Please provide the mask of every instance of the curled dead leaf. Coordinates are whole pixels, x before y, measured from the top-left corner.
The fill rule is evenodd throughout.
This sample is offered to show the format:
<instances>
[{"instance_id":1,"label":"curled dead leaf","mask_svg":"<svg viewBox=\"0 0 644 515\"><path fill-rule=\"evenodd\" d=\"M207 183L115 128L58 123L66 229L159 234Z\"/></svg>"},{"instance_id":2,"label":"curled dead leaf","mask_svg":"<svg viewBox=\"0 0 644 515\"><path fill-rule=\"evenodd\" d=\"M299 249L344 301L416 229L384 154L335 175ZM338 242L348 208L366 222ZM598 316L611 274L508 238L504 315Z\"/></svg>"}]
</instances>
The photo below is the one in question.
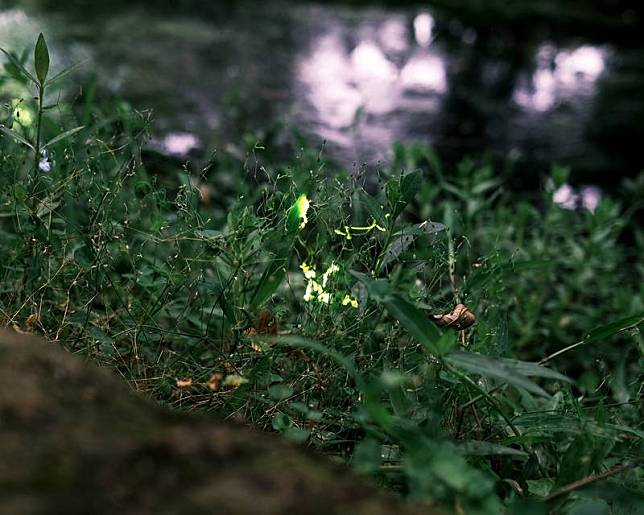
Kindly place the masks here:
<instances>
[{"instance_id":1,"label":"curled dead leaf","mask_svg":"<svg viewBox=\"0 0 644 515\"><path fill-rule=\"evenodd\" d=\"M186 378L188 379L177 379L176 381L176 385L177 387L182 389L184 388L188 388L192 386L193 382L191 378Z\"/></svg>"},{"instance_id":2,"label":"curled dead leaf","mask_svg":"<svg viewBox=\"0 0 644 515\"><path fill-rule=\"evenodd\" d=\"M223 373L215 372L217 373L213 373L209 380L208 379L207 385L210 390L214 391L218 390L223 377Z\"/></svg>"},{"instance_id":3,"label":"curled dead leaf","mask_svg":"<svg viewBox=\"0 0 644 515\"><path fill-rule=\"evenodd\" d=\"M463 304L458 303L451 313L430 315L432 319L439 327L452 328L459 330L463 330L472 326L475 322L475 316L473 312Z\"/></svg>"},{"instance_id":4,"label":"curled dead leaf","mask_svg":"<svg viewBox=\"0 0 644 515\"><path fill-rule=\"evenodd\" d=\"M36 325L40 322L39 318L37 314L30 314L26 320L25 325L28 332L33 332L36 327Z\"/></svg>"}]
</instances>

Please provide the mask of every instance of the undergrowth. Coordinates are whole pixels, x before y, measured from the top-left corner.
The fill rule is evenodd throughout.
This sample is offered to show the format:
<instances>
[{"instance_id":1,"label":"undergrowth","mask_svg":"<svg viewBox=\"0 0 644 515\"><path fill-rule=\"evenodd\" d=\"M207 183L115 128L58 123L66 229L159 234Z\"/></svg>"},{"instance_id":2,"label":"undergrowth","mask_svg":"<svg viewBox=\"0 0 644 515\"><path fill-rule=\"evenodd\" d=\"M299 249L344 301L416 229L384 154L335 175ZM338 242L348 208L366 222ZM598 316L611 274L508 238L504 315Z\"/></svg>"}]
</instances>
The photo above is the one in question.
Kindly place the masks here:
<instances>
[{"instance_id":1,"label":"undergrowth","mask_svg":"<svg viewBox=\"0 0 644 515\"><path fill-rule=\"evenodd\" d=\"M625 183L623 201L604 195L595 209L563 209L553 201L553 192L567 181L567 170L555 166L537 196L507 190L504 177L467 159L454 169L445 169L434 151L424 144L399 145L389 168L365 177L334 169L315 152L304 148L288 162L276 162L260 143L249 146L246 159L215 153L201 169L181 168L160 174L140 159L149 126L148 116L117 100L60 102L57 81L47 82L44 39L36 53L36 77L25 70L26 57L9 54L0 86L5 106L0 144L0 258L2 262L1 325L38 333L115 370L134 388L174 408L216 412L262 429L276 431L347 463L410 499L436 504L458 513L642 513L642 385L644 301L644 234L634 218L644 191L644 177ZM432 315L449 314L459 303L476 316L475 324L439 328Z\"/></svg>"}]
</instances>

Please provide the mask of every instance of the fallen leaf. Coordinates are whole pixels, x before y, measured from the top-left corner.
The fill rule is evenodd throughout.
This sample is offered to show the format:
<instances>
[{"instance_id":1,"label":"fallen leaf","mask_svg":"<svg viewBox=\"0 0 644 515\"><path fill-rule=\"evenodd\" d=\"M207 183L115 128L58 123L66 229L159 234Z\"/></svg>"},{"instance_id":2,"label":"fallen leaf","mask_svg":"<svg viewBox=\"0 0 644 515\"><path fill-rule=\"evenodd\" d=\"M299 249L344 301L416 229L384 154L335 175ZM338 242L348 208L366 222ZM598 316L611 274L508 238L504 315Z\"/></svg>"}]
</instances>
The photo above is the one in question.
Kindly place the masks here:
<instances>
[{"instance_id":1,"label":"fallen leaf","mask_svg":"<svg viewBox=\"0 0 644 515\"><path fill-rule=\"evenodd\" d=\"M219 387L223 376L221 373L217 372L213 373L209 380L208 379L207 385L210 390L214 391L218 390Z\"/></svg>"},{"instance_id":2,"label":"fallen leaf","mask_svg":"<svg viewBox=\"0 0 644 515\"><path fill-rule=\"evenodd\" d=\"M188 379L177 379L176 382L176 386L179 388L188 388L192 386L193 382L191 378L186 378Z\"/></svg>"}]
</instances>

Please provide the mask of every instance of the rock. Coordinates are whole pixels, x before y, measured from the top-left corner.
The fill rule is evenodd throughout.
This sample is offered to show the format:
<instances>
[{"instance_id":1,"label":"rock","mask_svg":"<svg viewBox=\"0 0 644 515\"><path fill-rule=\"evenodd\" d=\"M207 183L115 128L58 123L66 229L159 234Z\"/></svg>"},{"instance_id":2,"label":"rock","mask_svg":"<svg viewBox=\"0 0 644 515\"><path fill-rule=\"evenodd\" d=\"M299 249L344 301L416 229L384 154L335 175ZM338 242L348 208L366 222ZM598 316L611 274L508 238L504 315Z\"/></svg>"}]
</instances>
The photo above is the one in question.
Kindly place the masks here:
<instances>
[{"instance_id":1,"label":"rock","mask_svg":"<svg viewBox=\"0 0 644 515\"><path fill-rule=\"evenodd\" d=\"M369 485L346 469L333 465L325 459L272 435L260 433L239 425L210 418L169 411L134 394L108 371L87 363L53 343L43 342L33 337L0 331L0 513L13 514L184 514L370 514L428 514L427 509L405 505Z\"/></svg>"}]
</instances>

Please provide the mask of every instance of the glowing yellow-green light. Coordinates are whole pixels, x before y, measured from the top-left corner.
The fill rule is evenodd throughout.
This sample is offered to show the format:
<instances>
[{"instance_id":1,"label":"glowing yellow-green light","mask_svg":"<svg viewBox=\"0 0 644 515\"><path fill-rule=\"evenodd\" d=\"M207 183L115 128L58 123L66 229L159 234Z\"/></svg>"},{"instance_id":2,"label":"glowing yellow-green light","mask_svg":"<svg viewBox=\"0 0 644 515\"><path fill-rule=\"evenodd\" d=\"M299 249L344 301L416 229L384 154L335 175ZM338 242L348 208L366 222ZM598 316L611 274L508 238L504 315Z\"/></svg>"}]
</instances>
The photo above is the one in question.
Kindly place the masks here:
<instances>
[{"instance_id":1,"label":"glowing yellow-green light","mask_svg":"<svg viewBox=\"0 0 644 515\"><path fill-rule=\"evenodd\" d=\"M345 306L350 305L354 308L358 308L358 303L357 299L354 298L347 294L346 294L342 301L342 305Z\"/></svg>"},{"instance_id":2,"label":"glowing yellow-green light","mask_svg":"<svg viewBox=\"0 0 644 515\"><path fill-rule=\"evenodd\" d=\"M295 208L297 216L302 220L299 226L300 228L304 228L308 221L307 214L310 206L310 202L306 195L307 194L301 194L296 201Z\"/></svg>"},{"instance_id":3,"label":"glowing yellow-green light","mask_svg":"<svg viewBox=\"0 0 644 515\"><path fill-rule=\"evenodd\" d=\"M31 126L34 120L34 117L31 109L18 101L12 102L14 108L13 113L13 119L17 122L24 127Z\"/></svg>"},{"instance_id":4,"label":"glowing yellow-green light","mask_svg":"<svg viewBox=\"0 0 644 515\"><path fill-rule=\"evenodd\" d=\"M352 240L352 236L351 232L358 233L366 234L370 232L375 229L382 232L386 232L386 229L379 225L377 223L375 219L373 219L371 224L367 226L344 226L344 231L337 229L334 230L334 233L343 236L348 240Z\"/></svg>"}]
</instances>

